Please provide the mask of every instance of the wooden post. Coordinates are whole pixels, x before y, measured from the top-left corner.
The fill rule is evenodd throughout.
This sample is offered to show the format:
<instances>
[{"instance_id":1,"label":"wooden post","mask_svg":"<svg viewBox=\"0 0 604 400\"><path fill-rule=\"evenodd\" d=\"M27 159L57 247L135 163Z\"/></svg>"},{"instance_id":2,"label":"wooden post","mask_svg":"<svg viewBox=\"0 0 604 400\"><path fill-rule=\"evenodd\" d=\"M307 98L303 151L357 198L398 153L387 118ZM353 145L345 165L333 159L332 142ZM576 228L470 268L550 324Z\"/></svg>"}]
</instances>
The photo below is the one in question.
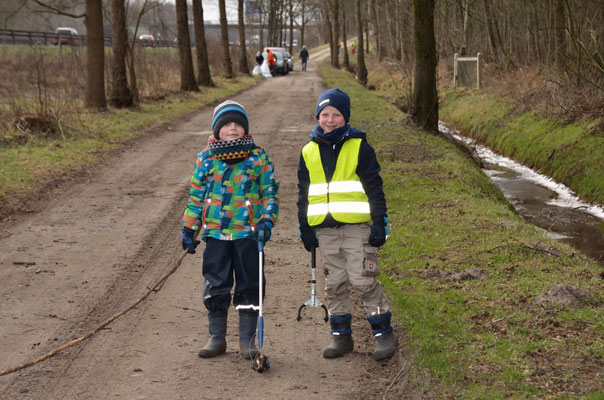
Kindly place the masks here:
<instances>
[{"instance_id":1,"label":"wooden post","mask_svg":"<svg viewBox=\"0 0 604 400\"><path fill-rule=\"evenodd\" d=\"M453 86L455 90L457 87L457 83L458 65L458 60L457 62L458 55L456 52L454 55L454 71Z\"/></svg>"},{"instance_id":2,"label":"wooden post","mask_svg":"<svg viewBox=\"0 0 604 400\"><path fill-rule=\"evenodd\" d=\"M481 61L481 53L477 53L477 62L476 66L477 70L477 89L481 90L481 66L482 62Z\"/></svg>"}]
</instances>

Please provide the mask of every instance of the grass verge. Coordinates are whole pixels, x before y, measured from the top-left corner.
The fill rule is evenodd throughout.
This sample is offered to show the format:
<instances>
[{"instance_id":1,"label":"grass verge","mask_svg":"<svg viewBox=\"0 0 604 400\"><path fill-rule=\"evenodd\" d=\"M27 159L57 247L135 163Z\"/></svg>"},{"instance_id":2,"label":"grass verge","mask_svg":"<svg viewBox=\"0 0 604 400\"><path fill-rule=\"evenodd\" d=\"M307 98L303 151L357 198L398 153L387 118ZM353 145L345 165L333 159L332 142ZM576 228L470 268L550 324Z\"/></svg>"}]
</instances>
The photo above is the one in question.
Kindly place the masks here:
<instances>
[{"instance_id":1,"label":"grass verge","mask_svg":"<svg viewBox=\"0 0 604 400\"><path fill-rule=\"evenodd\" d=\"M328 86L340 88L348 92L352 100L351 124L368 132L369 141L375 148L381 164L389 211L390 238L380 254L383 271L381 279L392 302L395 319L404 326L409 338L404 344L418 365L429 369L440 382L442 398L493 399L597 398L604 395L602 379L604 318L602 306L601 268L594 262L562 243L549 239L521 220L484 174L452 144L405 124L406 116L391 104L357 83L351 74L323 65L322 71ZM560 283L576 286L591 294L595 302L576 305L542 306L535 300Z\"/></svg>"},{"instance_id":2,"label":"grass verge","mask_svg":"<svg viewBox=\"0 0 604 400\"><path fill-rule=\"evenodd\" d=\"M62 122L62 137L54 138L34 137L22 145L0 148L0 217L13 211L27 209L29 200L38 196L41 189L47 187L49 183L74 173L84 171L100 159L109 151L118 148L131 140L141 136L165 123L179 118L203 106L234 94L257 83L257 79L249 77L240 77L233 80L214 78L217 88L205 88L199 93L179 93L168 96L160 101L143 103L138 110L116 109L111 108L105 112L80 112L66 115Z\"/></svg>"}]
</instances>

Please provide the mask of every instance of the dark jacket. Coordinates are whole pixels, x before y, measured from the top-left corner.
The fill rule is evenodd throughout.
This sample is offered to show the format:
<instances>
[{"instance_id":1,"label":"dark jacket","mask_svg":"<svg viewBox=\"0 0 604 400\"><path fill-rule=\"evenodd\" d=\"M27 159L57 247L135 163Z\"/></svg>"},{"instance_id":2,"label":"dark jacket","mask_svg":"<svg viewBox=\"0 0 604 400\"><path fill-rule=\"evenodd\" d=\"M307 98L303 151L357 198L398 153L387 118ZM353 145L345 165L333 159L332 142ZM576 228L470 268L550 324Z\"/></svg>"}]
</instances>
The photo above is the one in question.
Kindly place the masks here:
<instances>
[{"instance_id":1,"label":"dark jacket","mask_svg":"<svg viewBox=\"0 0 604 400\"><path fill-rule=\"evenodd\" d=\"M327 181L330 182L336 167L336 162L343 144L347 140L353 138L359 138L363 139L360 147L358 164L356 172L360 179L369 201L372 220L378 219L383 222L383 217L387 216L387 210L382 179L379 174L380 168L374 149L369 144L366 139L366 133L348 125L339 128L326 135L319 125L310 133L311 140L319 144L321 159ZM308 198L308 191L310 182L309 173L304 159L301 153L298 168L298 179L299 195L297 204L298 208L298 217L301 230L309 227L307 218ZM335 221L329 213L324 222L316 228L341 226L345 224Z\"/></svg>"},{"instance_id":2,"label":"dark jacket","mask_svg":"<svg viewBox=\"0 0 604 400\"><path fill-rule=\"evenodd\" d=\"M302 49L300 53L300 57L302 61L304 61L309 58L309 54L307 50L308 49Z\"/></svg>"}]
</instances>

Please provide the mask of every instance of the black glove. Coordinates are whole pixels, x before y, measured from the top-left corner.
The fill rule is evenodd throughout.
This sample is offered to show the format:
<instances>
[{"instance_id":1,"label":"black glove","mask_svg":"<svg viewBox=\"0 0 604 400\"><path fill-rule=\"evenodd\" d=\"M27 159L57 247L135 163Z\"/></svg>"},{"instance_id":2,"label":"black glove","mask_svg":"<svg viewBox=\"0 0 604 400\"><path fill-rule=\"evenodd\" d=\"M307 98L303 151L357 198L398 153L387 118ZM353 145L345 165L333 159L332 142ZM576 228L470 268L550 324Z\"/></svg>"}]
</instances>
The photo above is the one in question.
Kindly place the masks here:
<instances>
[{"instance_id":1,"label":"black glove","mask_svg":"<svg viewBox=\"0 0 604 400\"><path fill-rule=\"evenodd\" d=\"M315 248L319 248L319 243L316 237L314 229L308 228L300 230L300 236L306 250L310 252L311 252L313 247Z\"/></svg>"},{"instance_id":2,"label":"black glove","mask_svg":"<svg viewBox=\"0 0 604 400\"><path fill-rule=\"evenodd\" d=\"M387 217L377 217L379 218L374 218L368 242L374 247L381 247L385 242L387 238L388 234L387 221Z\"/></svg>"},{"instance_id":3,"label":"black glove","mask_svg":"<svg viewBox=\"0 0 604 400\"><path fill-rule=\"evenodd\" d=\"M256 226L254 232L256 237L258 241L264 244L269 240L271 236L271 232L273 225L272 221L266 218L259 220Z\"/></svg>"},{"instance_id":4,"label":"black glove","mask_svg":"<svg viewBox=\"0 0 604 400\"><path fill-rule=\"evenodd\" d=\"M191 254L195 254L195 248L199 245L201 241L194 238L195 234L195 230L187 227L183 227L182 232L182 246L183 250L187 250L187 253Z\"/></svg>"}]
</instances>

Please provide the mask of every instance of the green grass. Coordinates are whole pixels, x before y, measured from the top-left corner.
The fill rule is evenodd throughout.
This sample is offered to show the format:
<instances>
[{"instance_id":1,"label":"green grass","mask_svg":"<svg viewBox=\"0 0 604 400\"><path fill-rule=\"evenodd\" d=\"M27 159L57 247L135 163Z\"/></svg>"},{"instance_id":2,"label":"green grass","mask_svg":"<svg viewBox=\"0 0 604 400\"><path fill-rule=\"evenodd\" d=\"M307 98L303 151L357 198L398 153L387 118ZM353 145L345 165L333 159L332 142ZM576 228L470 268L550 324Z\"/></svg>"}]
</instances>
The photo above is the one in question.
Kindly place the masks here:
<instances>
[{"instance_id":1,"label":"green grass","mask_svg":"<svg viewBox=\"0 0 604 400\"><path fill-rule=\"evenodd\" d=\"M428 369L439 380L442 393L454 393L458 399L529 399L598 397L604 393L600 371L603 360L603 308L597 306L545 308L534 303L535 298L559 283L575 285L602 299L601 267L568 246L545 237L516 215L509 204L479 169L451 143L405 124L405 115L374 92L365 90L352 75L324 65L321 70L329 86L342 88L352 97L351 124L367 131L369 140L376 150L381 165L388 205L390 238L379 255L384 272L381 279L392 302L395 319L405 328L410 340L404 344L417 364ZM444 279L448 274L461 272L475 267L488 272L488 279L455 281ZM555 256L538 250L537 244L555 247L560 255Z\"/></svg>"},{"instance_id":2,"label":"green grass","mask_svg":"<svg viewBox=\"0 0 604 400\"><path fill-rule=\"evenodd\" d=\"M473 135L479 142L484 143L499 153L512 158L524 164L534 168L564 184L586 199L604 205L604 135L599 120L588 120L567 124L549 119L531 112L526 112L517 115L511 112L511 106L503 100L494 98L487 90L483 91L462 90L458 92L447 90L441 94L441 106L439 112L442 119L455 124L460 129Z\"/></svg>"},{"instance_id":3,"label":"green grass","mask_svg":"<svg viewBox=\"0 0 604 400\"><path fill-rule=\"evenodd\" d=\"M33 137L24 145L0 148L0 209L10 210L18 208L21 202L35 195L41 186L68 173L83 171L109 151L117 148L128 141L140 136L164 123L177 119L204 105L229 96L255 84L258 79L244 77L231 80L215 78L216 88L204 88L202 93L174 94L160 101L141 104L140 108L135 110L122 110L110 108L107 112L81 112L69 115L62 122L65 138L60 137L50 138Z\"/></svg>"}]
</instances>

